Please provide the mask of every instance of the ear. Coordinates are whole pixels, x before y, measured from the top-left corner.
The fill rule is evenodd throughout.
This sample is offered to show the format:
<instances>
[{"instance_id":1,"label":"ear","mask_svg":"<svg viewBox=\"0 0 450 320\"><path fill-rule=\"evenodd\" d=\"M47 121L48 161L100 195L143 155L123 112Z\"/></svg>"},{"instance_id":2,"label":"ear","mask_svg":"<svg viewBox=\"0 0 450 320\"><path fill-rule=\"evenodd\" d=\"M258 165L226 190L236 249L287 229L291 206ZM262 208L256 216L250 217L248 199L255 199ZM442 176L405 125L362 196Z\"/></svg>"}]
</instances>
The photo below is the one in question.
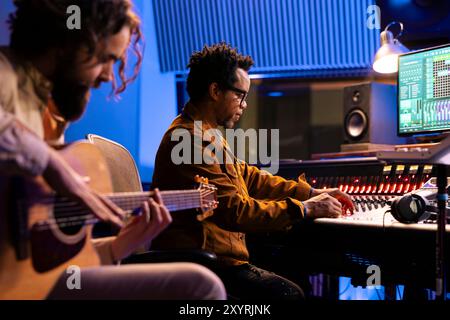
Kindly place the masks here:
<instances>
[{"instance_id":1,"label":"ear","mask_svg":"<svg viewBox=\"0 0 450 320\"><path fill-rule=\"evenodd\" d=\"M210 98L214 101L218 101L220 99L220 95L222 94L221 88L220 90L218 83L214 82L210 84L208 90Z\"/></svg>"}]
</instances>

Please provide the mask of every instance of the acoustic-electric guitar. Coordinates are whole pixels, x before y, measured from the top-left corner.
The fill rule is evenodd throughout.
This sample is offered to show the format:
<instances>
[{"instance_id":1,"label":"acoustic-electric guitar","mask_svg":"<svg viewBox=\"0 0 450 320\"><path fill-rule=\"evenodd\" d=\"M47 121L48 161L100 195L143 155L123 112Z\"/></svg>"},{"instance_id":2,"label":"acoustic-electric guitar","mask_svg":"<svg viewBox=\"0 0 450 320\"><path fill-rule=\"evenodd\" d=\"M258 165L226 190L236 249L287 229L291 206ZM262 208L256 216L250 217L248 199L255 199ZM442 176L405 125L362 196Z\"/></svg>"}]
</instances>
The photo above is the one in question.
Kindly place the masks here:
<instances>
[{"instance_id":1,"label":"acoustic-electric guitar","mask_svg":"<svg viewBox=\"0 0 450 320\"><path fill-rule=\"evenodd\" d=\"M0 184L0 191L2 195L0 199L0 299L42 299L46 297L61 274L71 265L82 267L99 265L99 259L91 242L93 225L98 221L92 213L78 203L57 195L45 182L42 177L13 179L13 183ZM107 165L99 150L93 144L86 142L76 142L58 151L76 172L86 178L91 188L107 197L126 212L128 216L139 214L142 203L148 198L153 196L153 192L112 193L112 183ZM216 188L203 178L194 177L199 186L197 189L161 191L162 200L170 212L189 209L200 209L196 219L201 220L211 215L217 204Z\"/></svg>"}]
</instances>

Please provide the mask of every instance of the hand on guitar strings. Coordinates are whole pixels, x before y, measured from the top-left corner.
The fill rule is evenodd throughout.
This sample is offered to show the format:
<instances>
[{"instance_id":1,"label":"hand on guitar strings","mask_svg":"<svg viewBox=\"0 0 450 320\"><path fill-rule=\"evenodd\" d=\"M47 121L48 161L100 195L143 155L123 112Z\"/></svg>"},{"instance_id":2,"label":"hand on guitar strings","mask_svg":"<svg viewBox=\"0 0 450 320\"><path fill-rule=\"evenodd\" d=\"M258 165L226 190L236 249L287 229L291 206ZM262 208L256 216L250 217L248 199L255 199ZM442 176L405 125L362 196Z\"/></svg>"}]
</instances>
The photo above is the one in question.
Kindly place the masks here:
<instances>
[{"instance_id":1,"label":"hand on guitar strings","mask_svg":"<svg viewBox=\"0 0 450 320\"><path fill-rule=\"evenodd\" d=\"M87 185L85 179L75 172L63 158L54 150L49 148L50 157L47 167L43 174L43 176L47 183L58 193L78 202L85 207L98 218L103 221L110 222L119 227L123 227L123 220L126 214L117 206L113 202L94 191Z\"/></svg>"},{"instance_id":2,"label":"hand on guitar strings","mask_svg":"<svg viewBox=\"0 0 450 320\"><path fill-rule=\"evenodd\" d=\"M136 217L132 217L129 223L124 226L112 244L112 249L114 260L118 261L128 256L142 246L148 244L165 229L172 222L172 218L167 208L163 203L159 189L154 189L154 198L151 197L142 204L142 208L141 215Z\"/></svg>"}]
</instances>

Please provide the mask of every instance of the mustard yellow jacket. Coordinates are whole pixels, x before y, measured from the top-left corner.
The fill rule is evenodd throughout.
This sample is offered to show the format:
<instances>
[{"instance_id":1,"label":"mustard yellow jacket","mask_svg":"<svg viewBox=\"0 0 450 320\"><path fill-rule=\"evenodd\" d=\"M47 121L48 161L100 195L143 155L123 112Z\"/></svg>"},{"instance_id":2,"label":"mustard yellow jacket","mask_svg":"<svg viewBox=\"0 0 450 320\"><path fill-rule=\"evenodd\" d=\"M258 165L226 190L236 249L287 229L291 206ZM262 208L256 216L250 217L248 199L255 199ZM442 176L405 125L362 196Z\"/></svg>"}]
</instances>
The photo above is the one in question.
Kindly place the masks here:
<instances>
[{"instance_id":1,"label":"mustard yellow jacket","mask_svg":"<svg viewBox=\"0 0 450 320\"><path fill-rule=\"evenodd\" d=\"M245 241L245 233L252 232L262 232L287 230L296 222L303 218L303 205L300 201L309 199L311 188L302 175L297 182L272 175L235 158L231 163L194 164L194 149L204 151L205 146L211 144L210 137L205 132L212 127L207 122L203 121L201 130L194 130L194 121L202 121L202 115L194 104L188 103L181 114L172 123L163 138L157 153L152 184L162 190L191 188L194 184L194 176L199 175L209 179L209 183L217 187L217 192L219 204L213 215L201 221L197 220L194 212L172 212L173 224L152 242L153 249L188 248L204 249L216 253L222 265L238 265L248 262L249 256ZM192 155L190 163L175 164L172 158L172 150L181 140L172 142L172 137L179 129L187 130L191 136ZM201 145L193 139L194 133L202 132ZM219 141L228 152L226 140Z\"/></svg>"}]
</instances>

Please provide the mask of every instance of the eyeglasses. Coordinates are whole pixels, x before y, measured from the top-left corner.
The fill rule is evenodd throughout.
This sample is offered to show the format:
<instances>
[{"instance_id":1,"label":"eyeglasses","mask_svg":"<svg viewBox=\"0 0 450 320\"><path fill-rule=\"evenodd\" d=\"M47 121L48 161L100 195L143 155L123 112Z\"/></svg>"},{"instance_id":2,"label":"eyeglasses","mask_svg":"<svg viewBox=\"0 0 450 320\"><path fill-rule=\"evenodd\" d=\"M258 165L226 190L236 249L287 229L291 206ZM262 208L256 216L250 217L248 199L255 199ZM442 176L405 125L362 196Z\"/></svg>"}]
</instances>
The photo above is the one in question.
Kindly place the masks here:
<instances>
[{"instance_id":1,"label":"eyeglasses","mask_svg":"<svg viewBox=\"0 0 450 320\"><path fill-rule=\"evenodd\" d=\"M241 97L240 106L241 108L245 100L245 103L248 97L248 92L244 90L240 89L228 84L226 84L226 88L240 95Z\"/></svg>"}]
</instances>

